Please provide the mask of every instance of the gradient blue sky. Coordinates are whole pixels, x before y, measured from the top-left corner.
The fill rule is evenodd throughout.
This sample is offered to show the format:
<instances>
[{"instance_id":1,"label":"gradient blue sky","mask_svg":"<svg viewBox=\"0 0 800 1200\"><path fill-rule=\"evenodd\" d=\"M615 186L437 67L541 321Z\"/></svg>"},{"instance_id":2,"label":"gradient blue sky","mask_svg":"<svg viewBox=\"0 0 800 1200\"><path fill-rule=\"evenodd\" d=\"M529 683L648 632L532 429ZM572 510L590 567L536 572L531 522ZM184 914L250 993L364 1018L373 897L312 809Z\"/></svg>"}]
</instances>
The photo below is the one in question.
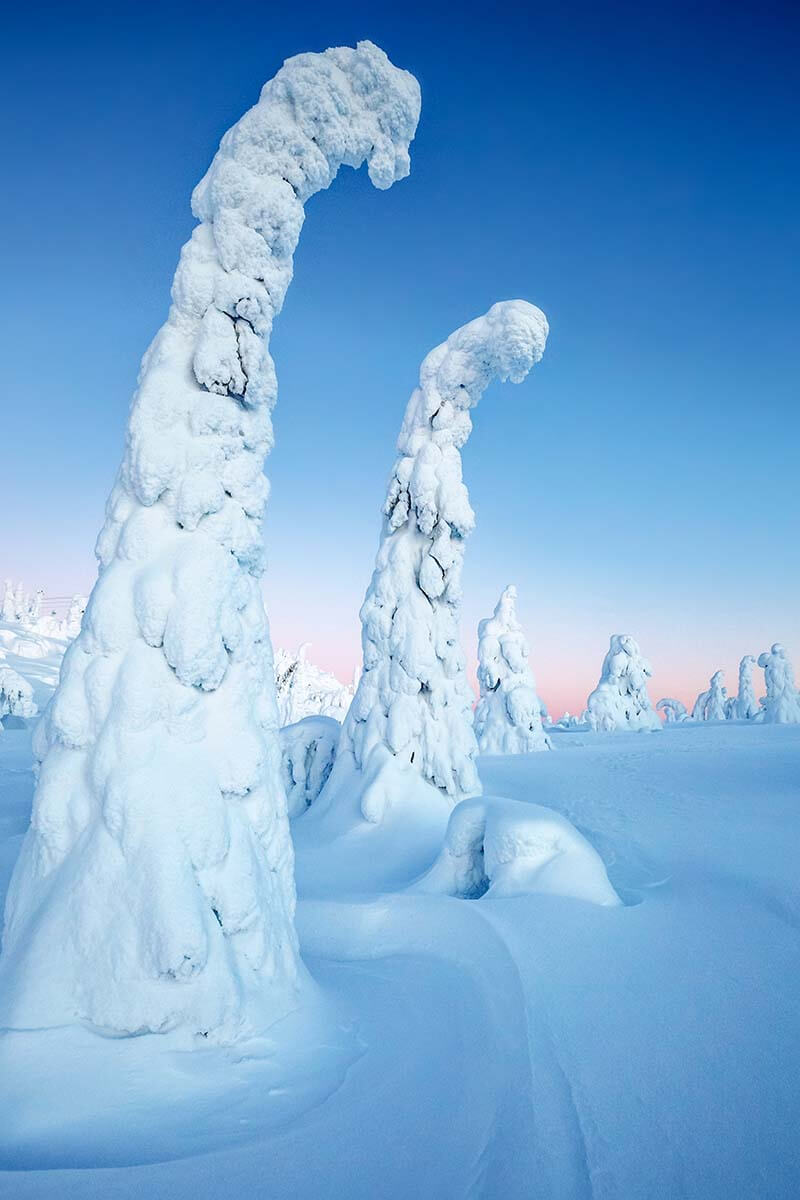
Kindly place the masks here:
<instances>
[{"instance_id":1,"label":"gradient blue sky","mask_svg":"<svg viewBox=\"0 0 800 1200\"><path fill-rule=\"evenodd\" d=\"M271 564L265 591L276 644L312 641L312 657L346 677L359 654L357 611L373 565L382 496L402 413L424 353L497 299L524 297L544 308L552 327L546 358L524 385L491 388L478 411L464 466L479 525L466 551L464 645L473 657L475 625L507 582L516 582L541 691L553 710L582 706L613 631L632 631L656 667L652 693L691 697L716 667L726 666L733 687L738 657L780 638L800 660L798 326L800 22L796 6L755 3L535 5L164 3L4 7L0 63L3 185L0 189L1 478L0 571L62 595L94 579L93 543L121 452L125 418L140 356L165 315L178 250L193 226L188 199L222 136L288 55L371 37L422 82L423 108L409 179L383 194L351 170L309 204L292 287L272 340L280 387L266 534Z\"/></svg>"}]
</instances>

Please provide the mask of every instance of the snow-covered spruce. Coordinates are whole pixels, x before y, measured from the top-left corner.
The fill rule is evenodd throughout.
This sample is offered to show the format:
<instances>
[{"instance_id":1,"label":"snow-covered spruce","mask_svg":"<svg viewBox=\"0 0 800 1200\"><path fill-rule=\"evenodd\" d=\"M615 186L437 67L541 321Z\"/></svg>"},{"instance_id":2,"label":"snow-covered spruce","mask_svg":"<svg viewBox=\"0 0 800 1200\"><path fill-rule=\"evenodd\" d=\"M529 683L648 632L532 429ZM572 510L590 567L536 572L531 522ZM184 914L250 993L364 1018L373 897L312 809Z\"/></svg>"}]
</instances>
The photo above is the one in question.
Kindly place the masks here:
<instances>
[{"instance_id":1,"label":"snow-covered spruce","mask_svg":"<svg viewBox=\"0 0 800 1200\"><path fill-rule=\"evenodd\" d=\"M293 858L282 782L272 659L260 583L263 557L261 519L268 488L261 470L273 439L270 413L276 397L276 379L268 344L274 317L283 305L308 198L332 182L340 166L367 163L370 180L381 189L406 175L420 106L419 85L370 42L291 58L261 92L260 101L226 134L191 203L199 223L181 254L168 318L144 357L127 430L126 451L97 544L100 571L78 635L65 656L59 688L35 739L40 766L32 820L8 894L0 992L0 1026L29 1028L83 1022L117 1033L172 1030L228 1041L260 1028L296 1005L299 963L294 923Z\"/></svg>"},{"instance_id":2,"label":"snow-covered spruce","mask_svg":"<svg viewBox=\"0 0 800 1200\"><path fill-rule=\"evenodd\" d=\"M679 723L685 721L688 717L687 711L685 706L680 700L669 697L664 697L657 702L656 707L657 711L665 713L664 714L666 724Z\"/></svg>"},{"instance_id":3,"label":"snow-covered spruce","mask_svg":"<svg viewBox=\"0 0 800 1200\"><path fill-rule=\"evenodd\" d=\"M341 725L335 718L322 715L310 715L280 729L283 779L287 797L289 818L293 818L304 812L319 796L332 770L340 737Z\"/></svg>"},{"instance_id":4,"label":"snow-covered spruce","mask_svg":"<svg viewBox=\"0 0 800 1200\"><path fill-rule=\"evenodd\" d=\"M744 655L740 661L738 675L738 695L730 699L727 715L730 719L753 720L759 715L760 707L755 695L752 674L757 661L753 655Z\"/></svg>"},{"instance_id":5,"label":"snow-covered spruce","mask_svg":"<svg viewBox=\"0 0 800 1200\"><path fill-rule=\"evenodd\" d=\"M475 763L477 749L472 722L473 695L467 682L459 632L461 573L465 542L475 523L462 473L461 450L472 429L470 413L493 378L520 382L544 353L548 327L542 311L520 300L497 303L486 314L459 329L427 355L421 366L419 383L408 403L384 507L383 529L374 573L361 609L363 670L353 702L344 722L337 761L345 762L348 751L370 786L372 797L389 795L377 779L393 758L401 768L410 763L420 775L454 802L480 789ZM365 792L364 815L380 821L382 804L367 802Z\"/></svg>"},{"instance_id":6,"label":"snow-covered spruce","mask_svg":"<svg viewBox=\"0 0 800 1200\"><path fill-rule=\"evenodd\" d=\"M792 665L782 644L774 643L769 652L763 652L758 659L758 665L765 671L766 694L763 710L759 715L760 719L767 723L790 724L800 723L800 696L796 688Z\"/></svg>"},{"instance_id":7,"label":"snow-covered spruce","mask_svg":"<svg viewBox=\"0 0 800 1200\"><path fill-rule=\"evenodd\" d=\"M548 750L552 744L542 728L541 708L532 671L528 663L529 648L516 614L516 588L512 585L503 590L492 617L480 620L478 632L478 676L480 696L474 715L474 727L480 754L514 754Z\"/></svg>"},{"instance_id":8,"label":"snow-covered spruce","mask_svg":"<svg viewBox=\"0 0 800 1200\"><path fill-rule=\"evenodd\" d=\"M727 709L728 705L727 690L723 685L724 672L720 670L714 673L710 679L709 688L699 693L692 708L691 721L700 721L723 720L727 718Z\"/></svg>"},{"instance_id":9,"label":"snow-covered spruce","mask_svg":"<svg viewBox=\"0 0 800 1200\"><path fill-rule=\"evenodd\" d=\"M588 697L585 718L591 729L604 731L625 730L655 730L661 728L661 722L652 706L647 690L647 680L652 674L650 663L642 656L636 640L628 634L611 635L609 650L605 657L598 686Z\"/></svg>"},{"instance_id":10,"label":"snow-covered spruce","mask_svg":"<svg viewBox=\"0 0 800 1200\"><path fill-rule=\"evenodd\" d=\"M37 707L33 699L33 691L29 683L7 664L0 661L0 718L9 715L28 719L37 715ZM0 733L3 726L0 722Z\"/></svg>"},{"instance_id":11,"label":"snow-covered spruce","mask_svg":"<svg viewBox=\"0 0 800 1200\"><path fill-rule=\"evenodd\" d=\"M276 649L274 662L279 719L281 727L301 721L307 717L319 715L334 718L338 723L343 720L352 700L354 689L341 683L335 676L322 670L307 660L306 653L309 643L302 644L296 654L280 649Z\"/></svg>"}]
</instances>

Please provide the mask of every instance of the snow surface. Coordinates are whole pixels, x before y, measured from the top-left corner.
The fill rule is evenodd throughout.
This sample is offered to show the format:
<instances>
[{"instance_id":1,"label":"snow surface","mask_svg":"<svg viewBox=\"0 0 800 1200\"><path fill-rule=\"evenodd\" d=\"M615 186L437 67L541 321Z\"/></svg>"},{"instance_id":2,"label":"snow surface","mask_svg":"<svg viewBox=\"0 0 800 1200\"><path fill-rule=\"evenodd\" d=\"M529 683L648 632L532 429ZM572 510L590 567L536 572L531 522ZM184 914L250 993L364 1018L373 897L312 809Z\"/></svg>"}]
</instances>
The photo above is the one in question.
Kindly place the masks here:
<instances>
[{"instance_id":1,"label":"snow surface","mask_svg":"<svg viewBox=\"0 0 800 1200\"><path fill-rule=\"evenodd\" d=\"M260 581L264 565L261 520L268 488L262 469L273 440L271 417L277 384L267 342L289 285L307 199L331 184L340 166L366 163L371 181L383 189L409 173L408 148L419 118L419 86L370 42L289 59L250 110L227 132L191 203L199 223L180 255L168 318L145 355L129 417L125 452L97 543L99 573L78 636L64 656L59 687L37 731L35 750L40 766L30 828L8 892L0 973L0 1025L17 1028L86 1024L119 1034L161 1031L226 1042L258 1032L296 1007L305 977L297 953L292 849L281 769L272 657Z\"/></svg>"},{"instance_id":2,"label":"snow surface","mask_svg":"<svg viewBox=\"0 0 800 1200\"><path fill-rule=\"evenodd\" d=\"M478 678L480 695L474 714L474 724L479 753L486 754L519 753L543 751L551 748L551 741L543 731L541 708L533 674L528 661L529 648L516 614L516 588L511 584L502 593L492 617L480 621L478 633Z\"/></svg>"},{"instance_id":3,"label":"snow surface","mask_svg":"<svg viewBox=\"0 0 800 1200\"><path fill-rule=\"evenodd\" d=\"M373 797L362 808L369 820L381 821L392 790L379 777L385 765L392 773L406 763L452 803L480 789L474 761L477 749L472 723L473 695L467 680L459 630L462 568L466 539L475 525L462 473L461 451L472 430L470 413L493 378L521 382L543 354L549 327L542 311L522 300L496 303L487 313L457 330L425 357L420 369L419 384L409 400L397 447L399 454L389 480L375 569L361 610L363 670L341 734L340 757L329 786L338 786L337 773L343 768L351 778L351 764L361 771Z\"/></svg>"},{"instance_id":4,"label":"snow surface","mask_svg":"<svg viewBox=\"0 0 800 1200\"><path fill-rule=\"evenodd\" d=\"M417 891L415 885L437 858L450 810L443 798L441 823L424 825L429 808L408 806L389 832L354 815L350 832L362 841L356 856L346 834L325 845L313 823L296 839L299 899L297 925L303 955L329 1006L315 1027L276 1026L258 1045L177 1053L163 1037L99 1038L77 1028L0 1036L0 1196L7 1200L213 1200L236 1195L308 1200L337 1195L352 1200L499 1200L732 1200L794 1200L800 1190L800 899L796 855L800 825L800 727L728 722L672 725L655 739L634 734L554 733L557 753L480 759L485 791L536 813L541 805L567 819L599 854L623 906L605 906L556 894L491 895L473 901ZM0 741L0 896L21 845L32 798L30 731L11 728ZM314 805L293 826L298 835L314 812Z\"/></svg>"}]
</instances>

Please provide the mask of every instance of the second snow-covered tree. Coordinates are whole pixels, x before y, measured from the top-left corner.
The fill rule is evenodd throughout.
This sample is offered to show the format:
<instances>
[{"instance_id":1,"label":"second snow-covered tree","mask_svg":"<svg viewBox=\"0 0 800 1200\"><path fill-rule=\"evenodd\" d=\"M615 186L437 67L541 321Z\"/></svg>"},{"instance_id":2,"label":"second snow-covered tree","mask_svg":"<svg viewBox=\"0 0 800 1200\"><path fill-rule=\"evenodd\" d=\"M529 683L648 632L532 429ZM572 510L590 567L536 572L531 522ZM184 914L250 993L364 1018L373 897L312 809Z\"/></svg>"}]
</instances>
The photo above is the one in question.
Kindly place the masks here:
<instances>
[{"instance_id":1,"label":"second snow-covered tree","mask_svg":"<svg viewBox=\"0 0 800 1200\"><path fill-rule=\"evenodd\" d=\"M543 353L549 327L542 311L520 300L495 304L487 314L460 328L425 357L418 384L408 403L384 507L383 529L375 570L361 610L363 671L342 731L338 762L350 755L369 786L362 796L362 814L379 822L389 790L381 777L392 762L415 771L454 803L481 790L474 761L477 749L472 722L473 695L467 681L460 636L461 573L465 544L475 520L462 474L461 451L472 429L470 413L493 378L521 382Z\"/></svg>"},{"instance_id":2,"label":"second snow-covered tree","mask_svg":"<svg viewBox=\"0 0 800 1200\"><path fill-rule=\"evenodd\" d=\"M502 593L492 617L480 621L478 633L478 675L480 698L475 710L474 725L479 751L483 754L520 754L551 749L551 743L542 726L541 708L533 674L528 661L529 647L516 614L516 587L508 586Z\"/></svg>"}]
</instances>

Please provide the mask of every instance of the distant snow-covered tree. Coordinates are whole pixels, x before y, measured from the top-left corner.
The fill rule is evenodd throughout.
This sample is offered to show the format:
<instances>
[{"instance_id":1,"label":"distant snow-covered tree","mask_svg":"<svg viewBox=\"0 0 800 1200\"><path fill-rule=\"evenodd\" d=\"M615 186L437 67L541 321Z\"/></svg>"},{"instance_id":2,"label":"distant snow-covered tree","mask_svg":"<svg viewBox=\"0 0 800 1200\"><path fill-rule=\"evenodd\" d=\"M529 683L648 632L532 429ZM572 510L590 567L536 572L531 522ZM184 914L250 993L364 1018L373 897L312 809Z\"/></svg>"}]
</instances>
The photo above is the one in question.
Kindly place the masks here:
<instances>
[{"instance_id":1,"label":"distant snow-covered tree","mask_svg":"<svg viewBox=\"0 0 800 1200\"><path fill-rule=\"evenodd\" d=\"M756 663L755 657L751 655L746 655L740 660L738 678L738 695L730 699L727 715L732 719L753 720L760 713L760 707L756 699L753 684L752 674Z\"/></svg>"},{"instance_id":2,"label":"distant snow-covered tree","mask_svg":"<svg viewBox=\"0 0 800 1200\"><path fill-rule=\"evenodd\" d=\"M725 720L727 716L727 689L723 686L724 672L720 670L713 674L710 680L709 688L699 693L692 710L691 721L710 721Z\"/></svg>"},{"instance_id":3,"label":"distant snow-covered tree","mask_svg":"<svg viewBox=\"0 0 800 1200\"><path fill-rule=\"evenodd\" d=\"M343 721L353 697L353 689L343 684L333 675L322 670L307 660L306 655L309 643L302 644L296 654L280 649L276 650L274 662L279 719L281 727L299 722L305 718L318 715L332 718L339 722Z\"/></svg>"},{"instance_id":4,"label":"distant snow-covered tree","mask_svg":"<svg viewBox=\"0 0 800 1200\"><path fill-rule=\"evenodd\" d=\"M664 713L666 723L679 723L685 721L688 716L685 705L679 700L665 696L656 703L656 710Z\"/></svg>"},{"instance_id":5,"label":"distant snow-covered tree","mask_svg":"<svg viewBox=\"0 0 800 1200\"><path fill-rule=\"evenodd\" d=\"M79 594L75 594L72 598L62 629L63 636L71 639L77 637L80 631L82 619L88 603L88 598Z\"/></svg>"},{"instance_id":6,"label":"distant snow-covered tree","mask_svg":"<svg viewBox=\"0 0 800 1200\"><path fill-rule=\"evenodd\" d=\"M26 680L6 663L0 661L0 718L9 715L25 718L33 718L37 713L37 707L33 699L33 690ZM0 732L2 732L2 724L0 724Z\"/></svg>"},{"instance_id":7,"label":"distant snow-covered tree","mask_svg":"<svg viewBox=\"0 0 800 1200\"><path fill-rule=\"evenodd\" d=\"M661 728L661 723L651 703L647 690L647 679L653 674L649 662L642 656L636 640L628 634L611 635L609 650L604 659L599 683L587 700L586 719L591 729L606 731L627 729L636 730L653 730Z\"/></svg>"},{"instance_id":8,"label":"distant snow-covered tree","mask_svg":"<svg viewBox=\"0 0 800 1200\"><path fill-rule=\"evenodd\" d=\"M273 442L271 415L277 384L267 341L288 287L307 200L332 182L340 166L367 163L371 181L382 189L406 175L420 106L419 85L371 43L292 58L264 88L258 102L227 134L191 202L199 223L180 256L168 319L145 355L128 423L125 453L97 545L99 573L78 635L66 652L59 687L35 738L40 767L31 823L8 894L0 992L0 1027L39 1028L78 1022L118 1033L178 1030L226 1042L263 1026L295 1005L300 966L294 924L293 856L282 782L272 659L260 580L263 568L261 519L268 489L261 469Z\"/></svg>"},{"instance_id":9,"label":"distant snow-covered tree","mask_svg":"<svg viewBox=\"0 0 800 1200\"><path fill-rule=\"evenodd\" d=\"M467 681L459 631L462 564L466 539L475 525L463 476L460 451L472 431L470 413L493 378L520 382L543 354L549 326L540 310L522 300L495 304L487 314L460 328L424 358L418 386L410 398L398 443L399 456L391 474L384 509L383 529L375 570L361 610L363 671L342 731L339 760L350 751L358 769L376 785L370 794L386 796L388 790L378 785L379 773L394 760L401 768L409 765L453 802L480 790L474 759L477 749L472 723L473 696ZM382 806L365 797L361 810L372 820L380 820Z\"/></svg>"},{"instance_id":10,"label":"distant snow-covered tree","mask_svg":"<svg viewBox=\"0 0 800 1200\"><path fill-rule=\"evenodd\" d=\"M758 665L765 671L766 695L763 711L759 718L768 723L791 724L800 723L800 696L796 688L793 667L782 644L776 642L768 652L762 653L758 659Z\"/></svg>"},{"instance_id":11,"label":"distant snow-covered tree","mask_svg":"<svg viewBox=\"0 0 800 1200\"><path fill-rule=\"evenodd\" d=\"M478 676L480 696L474 715L475 733L480 754L513 754L549 750L552 744L542 728L541 709L533 674L528 661L529 648L516 614L516 587L507 586L501 595L492 617L480 620L478 634Z\"/></svg>"},{"instance_id":12,"label":"distant snow-covered tree","mask_svg":"<svg viewBox=\"0 0 800 1200\"><path fill-rule=\"evenodd\" d=\"M6 580L4 586L4 590L2 606L2 621L10 623L16 621L16 596L14 586L12 580Z\"/></svg>"}]
</instances>

